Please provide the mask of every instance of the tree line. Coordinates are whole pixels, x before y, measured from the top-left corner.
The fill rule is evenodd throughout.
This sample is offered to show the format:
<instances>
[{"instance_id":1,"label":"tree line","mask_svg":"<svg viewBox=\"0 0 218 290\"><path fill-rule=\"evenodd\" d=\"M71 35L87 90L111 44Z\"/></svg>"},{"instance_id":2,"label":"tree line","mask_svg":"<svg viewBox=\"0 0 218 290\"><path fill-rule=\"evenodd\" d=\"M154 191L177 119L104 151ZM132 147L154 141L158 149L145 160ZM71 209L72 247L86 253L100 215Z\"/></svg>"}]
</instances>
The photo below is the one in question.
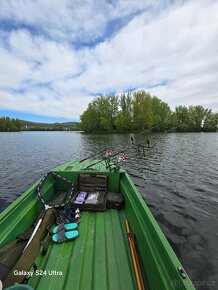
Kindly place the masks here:
<instances>
[{"instance_id":1,"label":"tree line","mask_svg":"<svg viewBox=\"0 0 218 290\"><path fill-rule=\"evenodd\" d=\"M39 126L35 126L33 127L28 128L24 127L23 126L22 131L79 131L79 128L73 127L68 127L66 128L62 126L45 127Z\"/></svg>"},{"instance_id":2,"label":"tree line","mask_svg":"<svg viewBox=\"0 0 218 290\"><path fill-rule=\"evenodd\" d=\"M1 117L0 120L0 132L8 132L29 131L79 131L80 129L80 124L77 122L56 123L47 124L45 123L39 123L15 119L7 117Z\"/></svg>"},{"instance_id":3,"label":"tree line","mask_svg":"<svg viewBox=\"0 0 218 290\"><path fill-rule=\"evenodd\" d=\"M142 131L159 124L153 131L165 131L175 127L175 131L182 132L216 132L218 125L218 114L211 111L213 110L198 106L177 106L174 111L171 110L168 104L155 96L151 96L147 91L142 90L135 92L122 94L118 96L114 95L110 96L102 96L90 102L87 109L81 114L81 129L87 132L125 132Z\"/></svg>"},{"instance_id":4,"label":"tree line","mask_svg":"<svg viewBox=\"0 0 218 290\"><path fill-rule=\"evenodd\" d=\"M0 132L16 132L21 131L21 121L19 119L15 119L7 117L1 117L0 120Z\"/></svg>"}]
</instances>

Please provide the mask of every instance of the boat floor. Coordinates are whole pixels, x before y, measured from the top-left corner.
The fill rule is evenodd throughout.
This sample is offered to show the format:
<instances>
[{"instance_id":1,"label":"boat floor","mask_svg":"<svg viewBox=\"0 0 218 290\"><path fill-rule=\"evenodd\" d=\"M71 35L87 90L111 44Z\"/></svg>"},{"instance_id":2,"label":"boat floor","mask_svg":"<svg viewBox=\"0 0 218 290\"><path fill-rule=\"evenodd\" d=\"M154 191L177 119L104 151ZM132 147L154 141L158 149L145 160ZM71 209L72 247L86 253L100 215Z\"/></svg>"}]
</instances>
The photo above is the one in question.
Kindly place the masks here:
<instances>
[{"instance_id":1,"label":"boat floor","mask_svg":"<svg viewBox=\"0 0 218 290\"><path fill-rule=\"evenodd\" d=\"M108 210L105 212L82 212L81 221L79 227L79 236L76 240L67 242L60 244L56 244L51 241L49 248L45 256L39 255L36 261L37 269L47 272L43 272L37 271L43 275L38 275L34 274L32 278L30 278L29 283L34 289L72 289L77 290L82 289L86 290L90 289L101 290L107 289L120 290L137 289L135 279L131 257L124 222L126 218L124 210L119 211L115 210Z\"/></svg>"}]
</instances>

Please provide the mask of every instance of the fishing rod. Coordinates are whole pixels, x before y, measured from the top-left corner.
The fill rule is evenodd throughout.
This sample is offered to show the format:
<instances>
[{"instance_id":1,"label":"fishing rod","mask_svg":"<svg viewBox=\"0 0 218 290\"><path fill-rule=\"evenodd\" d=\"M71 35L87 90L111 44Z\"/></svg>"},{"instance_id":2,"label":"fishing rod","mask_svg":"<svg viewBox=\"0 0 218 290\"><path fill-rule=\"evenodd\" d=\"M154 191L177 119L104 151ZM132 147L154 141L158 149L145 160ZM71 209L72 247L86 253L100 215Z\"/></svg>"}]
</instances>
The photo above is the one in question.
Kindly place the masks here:
<instances>
[{"instance_id":1,"label":"fishing rod","mask_svg":"<svg viewBox=\"0 0 218 290\"><path fill-rule=\"evenodd\" d=\"M158 135L152 136L151 135L151 139L152 137L154 138L160 135L163 135L170 132L171 131L172 131L178 128L179 127L180 127L184 124L181 124L168 130L160 133ZM132 136L131 139L132 144L136 146L146 147L148 146L138 143L134 144L134 139ZM147 145L150 145L150 142L148 143L149 140L147 140Z\"/></svg>"},{"instance_id":2,"label":"fishing rod","mask_svg":"<svg viewBox=\"0 0 218 290\"><path fill-rule=\"evenodd\" d=\"M160 133L156 136L151 136L151 139L153 137L154 138L158 136L163 135L172 131L178 128L179 127L180 127L184 124L181 124L168 130Z\"/></svg>"},{"instance_id":3,"label":"fishing rod","mask_svg":"<svg viewBox=\"0 0 218 290\"><path fill-rule=\"evenodd\" d=\"M138 151L138 153L132 156L128 157L128 161L133 160L133 158L137 157L137 156L141 158L145 157L145 149L153 148L151 147L150 146L150 141L148 140L147 140L147 144L148 146L141 144L135 144L134 141L133 137L131 137L132 144L137 147ZM171 131L172 131L181 126L183 125L181 124L166 131L158 134L158 136L163 135L170 132ZM140 148L142 148L143 152L142 151L143 155L142 157L141 155ZM157 134L156 136L152 136L153 138L157 137ZM129 148L131 148L130 146ZM149 144L148 142L149 141Z\"/></svg>"},{"instance_id":4,"label":"fishing rod","mask_svg":"<svg viewBox=\"0 0 218 290\"><path fill-rule=\"evenodd\" d=\"M120 152L114 153L110 156L106 156L102 158L102 159L97 161L94 163L93 163L86 167L86 169L87 169L97 164L98 164L103 161L110 161L110 159L120 154L125 152L127 150L123 149L123 150L118 151Z\"/></svg>"},{"instance_id":5,"label":"fishing rod","mask_svg":"<svg viewBox=\"0 0 218 290\"><path fill-rule=\"evenodd\" d=\"M146 132L151 130L155 128L160 126L166 122L166 120L161 123L154 126L150 128L140 132L135 135L139 135Z\"/></svg>"},{"instance_id":6,"label":"fishing rod","mask_svg":"<svg viewBox=\"0 0 218 290\"><path fill-rule=\"evenodd\" d=\"M138 150L141 148L143 149L143 153L144 152L144 148L150 148L150 142L148 138L147 141L147 145L140 143L135 143L133 136L131 136L131 145L126 148L130 148L132 146L136 146ZM143 131L136 134L134 135L136 136L143 133L147 131L149 131L161 125L167 121L165 119L165 121L148 129ZM180 124L179 126L172 128L164 132L165 133L172 131L170 130L175 130L176 128L181 126ZM163 134L163 132L161 133L158 135Z\"/></svg>"},{"instance_id":7,"label":"fishing rod","mask_svg":"<svg viewBox=\"0 0 218 290\"><path fill-rule=\"evenodd\" d=\"M97 152L92 154L89 156L79 161L79 163L81 163L93 157L94 157L98 154L100 154L106 151L107 149L108 151L108 147L106 147L100 151ZM148 132L157 127L160 126L166 122L166 119L165 121L159 124L155 124L157 125L151 127L151 128L144 130L136 134L137 135L139 135L145 132ZM115 144L112 146L114 147L118 145L120 145L120 142Z\"/></svg>"},{"instance_id":8,"label":"fishing rod","mask_svg":"<svg viewBox=\"0 0 218 290\"><path fill-rule=\"evenodd\" d=\"M151 148L150 143L150 142L147 138L147 145L146 145L139 143L135 143L134 139L131 135L131 145L129 145L129 146L125 148L127 150L134 146L137 147L138 153L132 156L128 157L128 160L130 160L137 156L141 157L141 158L145 157L145 149L147 149ZM183 125L181 124L168 130L164 132L158 134L158 136L163 135L170 132L171 131L172 131L181 126ZM155 137L153 138L157 137L157 135L152 137ZM142 149L142 152L141 151L140 153L140 149ZM141 152L142 153L142 157L141 154Z\"/></svg>"},{"instance_id":9,"label":"fishing rod","mask_svg":"<svg viewBox=\"0 0 218 290\"><path fill-rule=\"evenodd\" d=\"M86 167L86 169L87 169L95 165L105 161L106 165L110 168L110 166L111 158L112 158L122 153L126 152L126 150L127 150L134 146L137 146L138 150L138 154L140 157L140 148L142 148L143 150L143 154L145 157L145 153L144 149L147 148L150 148L150 142L151 141L147 140L147 144L148 146L141 144L136 144L134 143L134 139L131 135L131 144L124 149L121 150L116 153L112 153L111 155L108 155L108 151L107 154L108 156L105 156L99 160L93 163ZM166 131L159 134L157 135L162 135L170 132L181 126L182 125L178 125L178 126L172 128ZM118 168L118 165L113 164L115 165L115 168ZM125 160L127 160L126 154L125 156ZM153 126L155 127L149 128L151 129L158 126ZM103 151L104 150L100 151L102 153ZM135 157L136 155L132 156ZM132 157L129 158L132 159ZM161 124L163 124L162 122ZM119 161L118 163L120 163Z\"/></svg>"},{"instance_id":10,"label":"fishing rod","mask_svg":"<svg viewBox=\"0 0 218 290\"><path fill-rule=\"evenodd\" d=\"M83 163L82 162L87 160L91 158L96 156L98 154L104 153L107 149L108 151L108 147L106 147L100 151L97 152L92 154L89 156L79 161L79 163ZM115 146L120 145L120 141L119 143L113 145L114 148Z\"/></svg>"}]
</instances>

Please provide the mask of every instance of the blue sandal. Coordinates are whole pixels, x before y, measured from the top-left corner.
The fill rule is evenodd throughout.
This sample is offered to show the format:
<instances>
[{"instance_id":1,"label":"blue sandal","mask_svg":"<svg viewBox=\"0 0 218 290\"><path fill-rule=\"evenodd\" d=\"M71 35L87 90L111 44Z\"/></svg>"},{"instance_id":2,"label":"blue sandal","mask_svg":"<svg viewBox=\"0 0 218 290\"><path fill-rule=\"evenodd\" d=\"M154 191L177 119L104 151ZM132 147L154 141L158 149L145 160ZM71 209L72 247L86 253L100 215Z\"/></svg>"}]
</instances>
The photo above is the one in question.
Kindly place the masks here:
<instances>
[{"instance_id":1,"label":"blue sandal","mask_svg":"<svg viewBox=\"0 0 218 290\"><path fill-rule=\"evenodd\" d=\"M53 242L58 243L62 243L66 241L74 240L75 239L79 236L79 232L77 230L69 231L65 232L65 230L61 230L63 231L59 231L56 235L55 233L52 237Z\"/></svg>"},{"instance_id":2,"label":"blue sandal","mask_svg":"<svg viewBox=\"0 0 218 290\"><path fill-rule=\"evenodd\" d=\"M78 227L78 223L65 223L67 224L61 223L63 224L59 224L59 225L54 227L53 232L53 234L57 234L58 232L63 230L65 231L76 230Z\"/></svg>"}]
</instances>

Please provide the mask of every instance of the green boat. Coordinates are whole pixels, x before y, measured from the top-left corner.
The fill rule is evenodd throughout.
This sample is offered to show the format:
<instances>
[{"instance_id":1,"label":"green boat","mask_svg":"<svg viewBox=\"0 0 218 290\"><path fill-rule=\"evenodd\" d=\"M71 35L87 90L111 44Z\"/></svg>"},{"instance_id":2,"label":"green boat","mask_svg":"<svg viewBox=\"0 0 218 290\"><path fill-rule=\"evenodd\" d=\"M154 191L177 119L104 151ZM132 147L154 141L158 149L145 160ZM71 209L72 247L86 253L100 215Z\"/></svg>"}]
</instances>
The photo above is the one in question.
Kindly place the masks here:
<instances>
[{"instance_id":1,"label":"green boat","mask_svg":"<svg viewBox=\"0 0 218 290\"><path fill-rule=\"evenodd\" d=\"M146 204L127 173L124 169L112 170L103 162L98 163L92 160L87 160L83 162L73 161L55 168L51 171L73 182L76 188L80 174L102 175L108 178L108 191L122 194L124 202L120 210L114 209L108 209L104 211L82 211L79 227L79 238L58 244L53 242L48 229L42 226L47 215L43 215L42 222L34 236L40 236L40 241L34 245L34 238L26 249L22 243L20 253L14 262L10 261L12 247L16 253L17 237L23 237L19 241L25 241L24 236L28 235L28 231L35 226L44 208L43 204L35 192L41 182L38 181L0 214L0 265L4 271L5 263L10 269L10 279L6 278L6 284L2 285L10 288L14 282L26 283L26 287L42 290L56 289L93 290L127 290L140 289L137 278L137 269L141 271L141 277L144 285L141 289L163 290L176 289L194 289L193 285ZM50 176L43 184L42 195L47 200L53 200L64 194L65 187L59 188L55 179ZM126 219L135 238L131 240L127 232L125 224ZM131 242L135 242L135 252L138 260L135 264L131 246ZM45 225L51 228L56 224L54 219ZM15 268L23 263L24 267L22 274L20 269ZM21 280L25 277L25 282ZM18 262L23 259L22 263Z\"/></svg>"}]
</instances>

